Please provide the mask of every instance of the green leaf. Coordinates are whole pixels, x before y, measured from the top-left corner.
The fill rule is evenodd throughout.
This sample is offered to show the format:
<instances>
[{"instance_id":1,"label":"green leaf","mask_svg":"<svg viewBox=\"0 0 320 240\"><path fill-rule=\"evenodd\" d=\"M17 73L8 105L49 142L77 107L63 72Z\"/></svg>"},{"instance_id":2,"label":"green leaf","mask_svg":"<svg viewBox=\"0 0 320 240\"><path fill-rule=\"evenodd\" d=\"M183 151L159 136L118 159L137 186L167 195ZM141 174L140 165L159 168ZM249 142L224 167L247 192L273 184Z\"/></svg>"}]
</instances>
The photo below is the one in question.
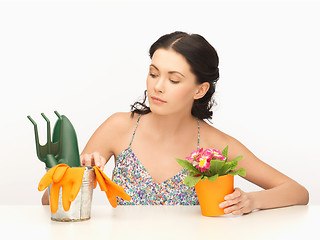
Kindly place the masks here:
<instances>
[{"instance_id":1,"label":"green leaf","mask_svg":"<svg viewBox=\"0 0 320 240\"><path fill-rule=\"evenodd\" d=\"M197 174L201 174L201 172L192 165L189 161L176 158L176 161L184 168L188 170L192 173Z\"/></svg>"},{"instance_id":2,"label":"green leaf","mask_svg":"<svg viewBox=\"0 0 320 240\"><path fill-rule=\"evenodd\" d=\"M219 172L219 176L222 176L228 174L229 171L231 171L232 163L230 162L226 162L222 168L221 168Z\"/></svg>"},{"instance_id":3,"label":"green leaf","mask_svg":"<svg viewBox=\"0 0 320 240\"><path fill-rule=\"evenodd\" d=\"M231 161L239 161L244 157L241 155L239 156L238 156Z\"/></svg>"},{"instance_id":4,"label":"green leaf","mask_svg":"<svg viewBox=\"0 0 320 240\"><path fill-rule=\"evenodd\" d=\"M210 162L210 166L209 168L213 175L217 174L219 173L221 168L225 165L225 162L220 160L211 160Z\"/></svg>"},{"instance_id":5,"label":"green leaf","mask_svg":"<svg viewBox=\"0 0 320 240\"><path fill-rule=\"evenodd\" d=\"M237 166L238 165L238 161L242 159L243 157L244 156L239 156L235 158L231 161L230 162L230 170L234 170Z\"/></svg>"},{"instance_id":6,"label":"green leaf","mask_svg":"<svg viewBox=\"0 0 320 240\"><path fill-rule=\"evenodd\" d=\"M184 184L189 185L187 186L193 187L198 183L202 176L196 177L190 176L186 176L184 179Z\"/></svg>"},{"instance_id":7,"label":"green leaf","mask_svg":"<svg viewBox=\"0 0 320 240\"><path fill-rule=\"evenodd\" d=\"M215 174L214 176L208 177L208 180L212 182L216 180L218 178L219 174Z\"/></svg>"},{"instance_id":8,"label":"green leaf","mask_svg":"<svg viewBox=\"0 0 320 240\"><path fill-rule=\"evenodd\" d=\"M243 177L247 176L246 175L246 173L245 169L241 168L238 170L240 172L238 174Z\"/></svg>"},{"instance_id":9,"label":"green leaf","mask_svg":"<svg viewBox=\"0 0 320 240\"><path fill-rule=\"evenodd\" d=\"M204 182L207 178L208 180L208 177L204 175L201 177L202 182L203 180Z\"/></svg>"},{"instance_id":10,"label":"green leaf","mask_svg":"<svg viewBox=\"0 0 320 240\"><path fill-rule=\"evenodd\" d=\"M223 156L227 158L228 149L228 145L223 149L222 154Z\"/></svg>"},{"instance_id":11,"label":"green leaf","mask_svg":"<svg viewBox=\"0 0 320 240\"><path fill-rule=\"evenodd\" d=\"M239 170L232 172L227 173L230 175L236 176L234 175L239 175L243 177L247 176L246 175L246 171L242 168L238 169Z\"/></svg>"}]
</instances>

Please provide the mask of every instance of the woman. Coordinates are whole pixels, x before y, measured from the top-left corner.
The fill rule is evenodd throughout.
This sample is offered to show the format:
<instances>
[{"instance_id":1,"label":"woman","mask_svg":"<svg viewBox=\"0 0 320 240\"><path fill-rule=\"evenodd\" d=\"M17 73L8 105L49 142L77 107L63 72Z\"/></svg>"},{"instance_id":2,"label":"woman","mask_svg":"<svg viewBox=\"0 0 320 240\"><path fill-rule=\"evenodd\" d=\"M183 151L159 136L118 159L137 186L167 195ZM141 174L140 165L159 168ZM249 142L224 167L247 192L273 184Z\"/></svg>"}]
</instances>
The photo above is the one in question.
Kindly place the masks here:
<instances>
[{"instance_id":1,"label":"woman","mask_svg":"<svg viewBox=\"0 0 320 240\"><path fill-rule=\"evenodd\" d=\"M177 204L188 205L198 204L197 196L194 189L183 184L183 178L188 174L175 160L175 158L185 159L190 153L199 147L221 149L229 145L229 160L243 154L243 158L239 163L239 167L246 169L247 174L245 179L265 189L262 191L245 193L237 187L232 194L226 196L224 202L219 205L225 212L237 215L251 212L256 209L266 209L308 203L309 194L307 190L296 182L260 160L243 145L238 141L203 121L212 117L213 95L215 91L215 86L219 78L218 57L214 48L200 35L181 32L175 32L161 37L150 48L151 63L147 80L147 95L142 103L138 102L134 103L130 113L117 113L109 117L96 131L90 139L81 155L81 161L83 165L95 165L103 169L112 155L116 158L116 164L113 173L113 180L118 184L123 186L125 190L133 199L129 202L118 199L118 204L166 204L173 205ZM145 103L147 97L149 106Z\"/></svg>"}]
</instances>

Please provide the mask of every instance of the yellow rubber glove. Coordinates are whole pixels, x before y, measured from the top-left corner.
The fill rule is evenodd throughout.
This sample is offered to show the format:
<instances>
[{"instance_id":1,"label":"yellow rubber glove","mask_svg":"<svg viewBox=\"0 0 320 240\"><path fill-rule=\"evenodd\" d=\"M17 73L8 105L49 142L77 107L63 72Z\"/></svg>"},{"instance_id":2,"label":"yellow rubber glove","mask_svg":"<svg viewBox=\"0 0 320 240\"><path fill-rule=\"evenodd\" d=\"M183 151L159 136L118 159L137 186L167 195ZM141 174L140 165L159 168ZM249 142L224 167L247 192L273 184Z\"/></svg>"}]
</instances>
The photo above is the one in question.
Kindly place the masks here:
<instances>
[{"instance_id":1,"label":"yellow rubber glove","mask_svg":"<svg viewBox=\"0 0 320 240\"><path fill-rule=\"evenodd\" d=\"M101 191L105 192L110 203L113 208L117 207L117 201L116 196L117 196L127 201L131 201L131 196L125 193L124 188L118 185L108 178L98 167L94 166L93 169L95 170L96 178L94 188L96 188L97 182L98 181Z\"/></svg>"},{"instance_id":2,"label":"yellow rubber glove","mask_svg":"<svg viewBox=\"0 0 320 240\"><path fill-rule=\"evenodd\" d=\"M42 191L48 187L52 183L50 194L50 198L51 212L56 214L58 207L59 195L60 187L62 187L62 201L64 210L67 211L70 209L71 202L74 201L77 195L80 190L82 184L82 180L85 167L79 167L71 168L65 164L59 164L49 170L43 177L40 181L38 188L39 191Z\"/></svg>"}]
</instances>

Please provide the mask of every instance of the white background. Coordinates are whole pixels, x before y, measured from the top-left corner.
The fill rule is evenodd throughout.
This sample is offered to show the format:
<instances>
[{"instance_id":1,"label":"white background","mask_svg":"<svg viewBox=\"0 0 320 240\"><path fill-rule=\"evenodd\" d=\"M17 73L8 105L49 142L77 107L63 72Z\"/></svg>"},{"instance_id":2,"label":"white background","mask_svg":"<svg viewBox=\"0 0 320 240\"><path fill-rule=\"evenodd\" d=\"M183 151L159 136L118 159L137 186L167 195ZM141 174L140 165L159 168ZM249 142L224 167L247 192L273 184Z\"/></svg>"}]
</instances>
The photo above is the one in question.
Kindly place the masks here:
<instances>
[{"instance_id":1,"label":"white background","mask_svg":"<svg viewBox=\"0 0 320 240\"><path fill-rule=\"evenodd\" d=\"M37 184L45 172L44 164L36 158L33 126L27 118L30 114L39 125L41 145L46 143L46 124L39 113L43 112L51 119L52 127L57 118L52 111L57 110L71 120L77 132L80 152L96 128L113 113L130 110L130 105L143 95L149 62L148 51L151 44L164 34L179 30L203 35L216 49L220 58L220 78L216 94L218 104L214 109L213 126L238 139L261 159L300 183L310 191L310 204L320 204L319 181L320 156L319 151L320 122L319 109L320 98L318 93L320 77L319 69L320 51L319 42L320 4L315 1L222 1L201 2L197 1L126 2L72 1L0 1L0 73L1 87L0 102L1 106L0 143L1 151L0 204L39 205L42 194L37 191ZM246 191L260 190L256 186L236 176L236 185ZM94 193L93 204L108 204L106 197L98 188ZM111 159L105 172L110 176L114 165Z\"/></svg>"}]
</instances>

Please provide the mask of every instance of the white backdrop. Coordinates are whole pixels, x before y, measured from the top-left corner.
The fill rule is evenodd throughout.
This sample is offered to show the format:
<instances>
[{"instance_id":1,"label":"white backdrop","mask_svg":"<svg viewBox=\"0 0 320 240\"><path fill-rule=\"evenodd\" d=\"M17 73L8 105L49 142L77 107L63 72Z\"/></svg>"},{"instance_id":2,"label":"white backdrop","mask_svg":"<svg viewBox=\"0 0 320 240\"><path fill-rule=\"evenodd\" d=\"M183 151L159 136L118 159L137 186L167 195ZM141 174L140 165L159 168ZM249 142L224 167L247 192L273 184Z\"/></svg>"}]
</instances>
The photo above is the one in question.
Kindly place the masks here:
<instances>
[{"instance_id":1,"label":"white backdrop","mask_svg":"<svg viewBox=\"0 0 320 240\"><path fill-rule=\"evenodd\" d=\"M45 172L44 164L36 158L33 126L26 117L30 114L38 124L42 145L46 142L46 124L39 113L43 112L51 119L52 127L57 118L52 111L57 110L69 118L77 131L80 152L96 128L114 112L129 111L130 105L143 94L149 63L148 50L151 44L163 34L178 30L201 34L215 47L219 55L221 75L216 94L218 104L214 109L213 125L241 141L261 159L299 182L310 191L310 204L320 204L319 151L320 122L319 109L320 98L318 93L320 84L319 61L320 52L319 41L320 4L315 1L236 1L211 2L189 1L133 2L67 1L12 1L8 2L0 1L0 73L1 87L0 102L1 106L0 143L1 151L0 204L40 204L41 193L37 191L37 184ZM246 191L259 190L255 185L237 177L236 185ZM105 194L95 189L93 204L108 204ZM104 171L110 176L114 166L112 158Z\"/></svg>"}]
</instances>

